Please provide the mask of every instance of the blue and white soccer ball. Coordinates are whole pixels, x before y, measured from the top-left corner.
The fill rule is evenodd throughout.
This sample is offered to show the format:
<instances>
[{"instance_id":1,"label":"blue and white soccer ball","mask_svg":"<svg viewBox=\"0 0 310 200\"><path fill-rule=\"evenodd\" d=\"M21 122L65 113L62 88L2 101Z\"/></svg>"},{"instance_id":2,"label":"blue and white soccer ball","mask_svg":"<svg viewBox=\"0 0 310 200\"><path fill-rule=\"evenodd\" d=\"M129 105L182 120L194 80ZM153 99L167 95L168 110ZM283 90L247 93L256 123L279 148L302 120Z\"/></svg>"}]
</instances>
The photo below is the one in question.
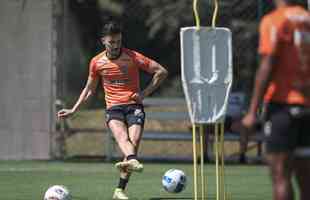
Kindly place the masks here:
<instances>
[{"instance_id":1,"label":"blue and white soccer ball","mask_svg":"<svg viewBox=\"0 0 310 200\"><path fill-rule=\"evenodd\" d=\"M49 187L45 193L44 198L44 200L71 200L71 196L70 192L65 186L61 185L56 185Z\"/></svg>"},{"instance_id":2,"label":"blue and white soccer ball","mask_svg":"<svg viewBox=\"0 0 310 200\"><path fill-rule=\"evenodd\" d=\"M167 171L166 171L163 177L162 178L162 184L164 188L167 192L174 193L178 193L182 191L186 188L186 176L184 172L180 170L176 169L171 169Z\"/></svg>"}]
</instances>

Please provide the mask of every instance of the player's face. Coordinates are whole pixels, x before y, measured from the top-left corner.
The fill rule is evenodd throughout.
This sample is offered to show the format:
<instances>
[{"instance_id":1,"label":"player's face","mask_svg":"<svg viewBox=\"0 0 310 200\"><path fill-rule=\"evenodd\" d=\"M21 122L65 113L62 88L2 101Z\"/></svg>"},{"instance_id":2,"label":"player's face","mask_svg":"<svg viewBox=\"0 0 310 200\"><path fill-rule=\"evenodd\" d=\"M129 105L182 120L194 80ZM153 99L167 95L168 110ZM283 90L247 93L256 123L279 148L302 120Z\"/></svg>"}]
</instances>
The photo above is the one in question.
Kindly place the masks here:
<instances>
[{"instance_id":1,"label":"player's face","mask_svg":"<svg viewBox=\"0 0 310 200\"><path fill-rule=\"evenodd\" d=\"M121 52L122 38L122 34L111 34L113 35L108 35L102 38L102 41L105 46L107 52L107 56L111 58L115 58L119 56Z\"/></svg>"}]
</instances>

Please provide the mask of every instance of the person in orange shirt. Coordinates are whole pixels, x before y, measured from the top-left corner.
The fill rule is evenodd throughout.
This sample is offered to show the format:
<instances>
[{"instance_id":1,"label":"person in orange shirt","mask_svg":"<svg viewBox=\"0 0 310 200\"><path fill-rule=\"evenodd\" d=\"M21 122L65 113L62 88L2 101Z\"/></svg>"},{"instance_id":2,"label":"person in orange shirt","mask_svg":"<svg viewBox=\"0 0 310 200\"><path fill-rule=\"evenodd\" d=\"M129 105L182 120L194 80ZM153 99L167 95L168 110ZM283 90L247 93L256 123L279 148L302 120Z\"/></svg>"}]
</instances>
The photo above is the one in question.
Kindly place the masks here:
<instances>
[{"instance_id":1,"label":"person in orange shirt","mask_svg":"<svg viewBox=\"0 0 310 200\"><path fill-rule=\"evenodd\" d=\"M310 64L309 59L310 53L309 49L310 39L310 15L308 11L288 0L273 0L276 6L275 10L263 17L260 26L260 31L259 52L261 56L261 63L256 75L255 85L248 113L245 116L242 120L242 124L249 130L253 127L256 121L256 116L259 105L264 101L264 132L266 140L267 161L269 165L271 173L273 186L273 200L290 200L294 199L294 194L291 180L293 173L296 175L301 200L306 200L310 199L310 192L309 188L310 182L310 131L310 98L309 94L310 88Z\"/></svg>"},{"instance_id":2,"label":"person in orange shirt","mask_svg":"<svg viewBox=\"0 0 310 200\"><path fill-rule=\"evenodd\" d=\"M118 186L114 192L113 199L129 199L124 191L128 183L131 172L141 172L144 166L137 160L137 154L143 130L145 115L142 102L144 98L152 93L162 82L166 78L168 73L165 68L155 61L133 50L122 47L122 29L120 24L112 20L104 26L101 40L105 47L104 51L93 58L90 63L88 80L75 105L70 109L63 109L58 112L58 117L63 118L68 117L75 113L80 105L94 93L98 83L100 81L105 94L106 110L106 123L112 132L119 147L124 156L124 161L116 163L116 167L120 170L120 177ZM139 81L139 68L154 76L145 89L141 92Z\"/></svg>"}]
</instances>

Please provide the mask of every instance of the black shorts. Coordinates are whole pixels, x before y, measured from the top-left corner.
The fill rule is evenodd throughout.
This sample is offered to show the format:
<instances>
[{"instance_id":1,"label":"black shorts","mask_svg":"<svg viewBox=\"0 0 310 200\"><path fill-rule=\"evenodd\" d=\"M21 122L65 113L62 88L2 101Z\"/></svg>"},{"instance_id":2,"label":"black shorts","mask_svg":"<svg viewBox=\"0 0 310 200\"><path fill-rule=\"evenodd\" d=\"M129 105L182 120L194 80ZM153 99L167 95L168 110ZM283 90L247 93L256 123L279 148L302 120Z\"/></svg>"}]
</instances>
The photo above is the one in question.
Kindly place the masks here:
<instances>
[{"instance_id":1,"label":"black shorts","mask_svg":"<svg viewBox=\"0 0 310 200\"><path fill-rule=\"evenodd\" d=\"M266 107L264 119L264 124L263 128L266 139L266 147L267 153L286 152L293 152L296 148L305 147L310 147L310 120L309 107L307 108L303 106L297 105L291 105L275 103L269 103Z\"/></svg>"},{"instance_id":2,"label":"black shorts","mask_svg":"<svg viewBox=\"0 0 310 200\"><path fill-rule=\"evenodd\" d=\"M143 105L139 104L128 104L126 105L121 105L113 106L110 108L106 110L106 123L108 124L110 120L115 119L122 121L129 127L134 124L137 124L142 126L143 128L145 119L145 114L144 110Z\"/></svg>"}]
</instances>

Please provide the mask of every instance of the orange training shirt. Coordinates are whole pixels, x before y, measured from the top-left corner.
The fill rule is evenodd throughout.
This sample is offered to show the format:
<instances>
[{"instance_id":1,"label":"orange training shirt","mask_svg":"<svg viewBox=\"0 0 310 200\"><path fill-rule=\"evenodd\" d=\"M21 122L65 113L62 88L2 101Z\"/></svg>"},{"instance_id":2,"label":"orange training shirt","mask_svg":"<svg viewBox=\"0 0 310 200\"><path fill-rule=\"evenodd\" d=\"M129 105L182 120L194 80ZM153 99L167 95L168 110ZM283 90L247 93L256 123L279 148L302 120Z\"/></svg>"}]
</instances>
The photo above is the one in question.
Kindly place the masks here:
<instances>
[{"instance_id":1,"label":"orange training shirt","mask_svg":"<svg viewBox=\"0 0 310 200\"><path fill-rule=\"evenodd\" d=\"M135 102L131 97L134 93L140 92L139 68L150 73L155 73L150 66L152 60L135 51L124 48L122 48L122 52L120 57L116 59L110 60L106 55L106 51L99 54L92 59L90 63L89 70L89 76L94 79L97 78L101 78L102 88L104 89L105 95L106 107L109 108L116 105L129 104L140 103L142 102Z\"/></svg>"},{"instance_id":2,"label":"orange training shirt","mask_svg":"<svg viewBox=\"0 0 310 200\"><path fill-rule=\"evenodd\" d=\"M309 37L310 31L310 17L309 12L299 6L286 6L279 8L263 17L260 26L260 30L259 53L262 55L271 55L275 57L275 61L272 65L272 74L271 81L268 86L264 98L265 103L271 101L280 103L310 105L310 98L303 95L300 91L301 86L305 85L310 83L310 68L309 59L310 53L309 48L302 48L307 51L302 54L299 47L304 45L298 45L298 40L296 35L303 33ZM307 63L301 61L301 56L307 57ZM306 37L304 37L302 43L305 44L304 42ZM310 42L305 45L309 47Z\"/></svg>"}]
</instances>

